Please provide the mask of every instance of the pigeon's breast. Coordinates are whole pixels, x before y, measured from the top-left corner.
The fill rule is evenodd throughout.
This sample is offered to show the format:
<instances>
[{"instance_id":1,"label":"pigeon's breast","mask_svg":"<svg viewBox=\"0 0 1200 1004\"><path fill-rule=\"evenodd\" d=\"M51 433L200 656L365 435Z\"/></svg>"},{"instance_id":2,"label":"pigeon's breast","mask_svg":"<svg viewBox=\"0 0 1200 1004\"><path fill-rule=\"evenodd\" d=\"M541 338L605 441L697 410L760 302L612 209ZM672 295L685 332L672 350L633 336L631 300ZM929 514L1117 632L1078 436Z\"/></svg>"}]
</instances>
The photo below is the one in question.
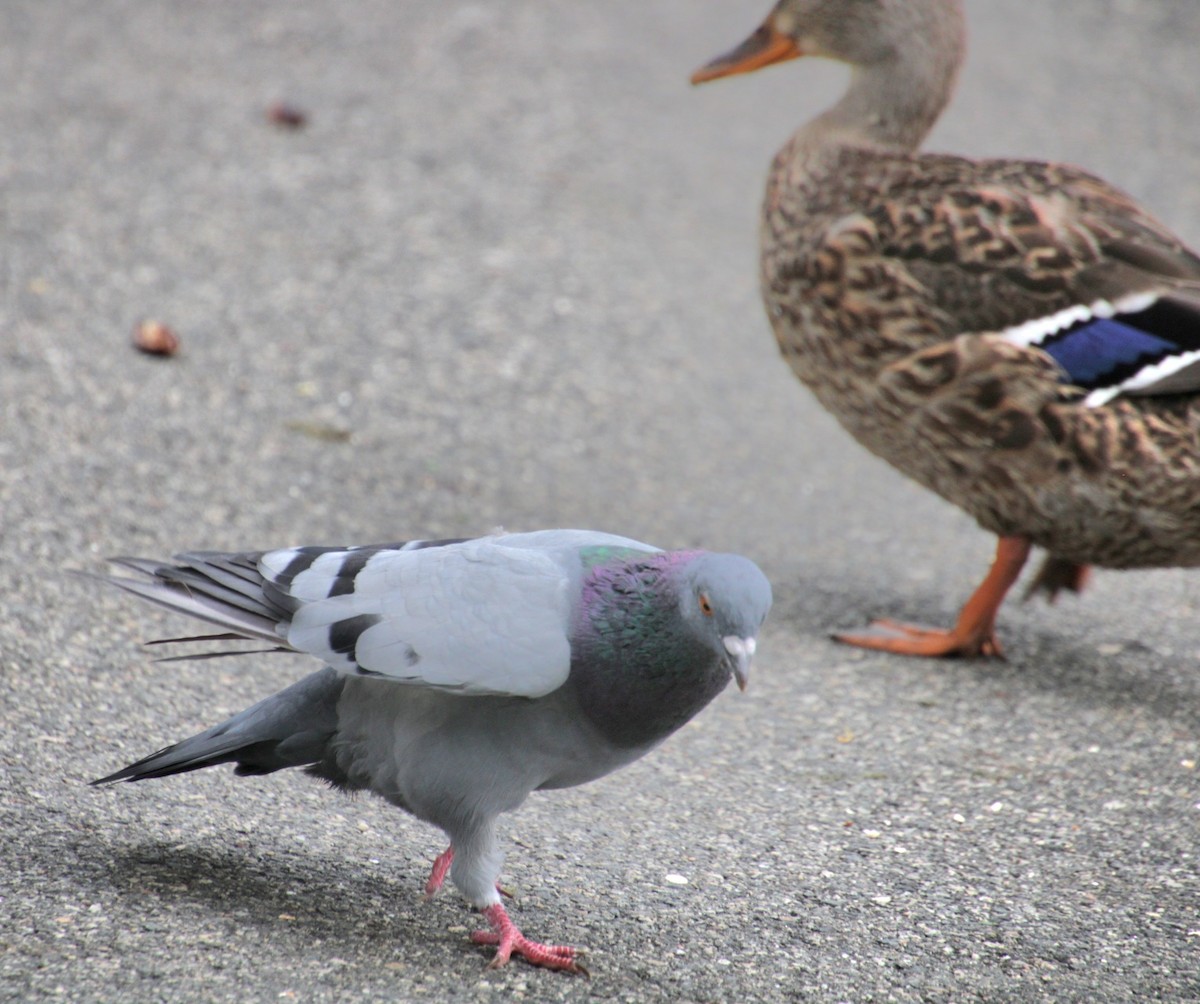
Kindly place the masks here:
<instances>
[{"instance_id":1,"label":"pigeon's breast","mask_svg":"<svg viewBox=\"0 0 1200 1004\"><path fill-rule=\"evenodd\" d=\"M424 689L372 678L348 678L339 708L335 758L350 787L364 788L427 821L452 830L467 820L515 810L533 789L571 786L591 781L622 766L646 751L613 746L581 713L574 697L564 687L547 697L533 699L492 696L468 696Z\"/></svg>"}]
</instances>

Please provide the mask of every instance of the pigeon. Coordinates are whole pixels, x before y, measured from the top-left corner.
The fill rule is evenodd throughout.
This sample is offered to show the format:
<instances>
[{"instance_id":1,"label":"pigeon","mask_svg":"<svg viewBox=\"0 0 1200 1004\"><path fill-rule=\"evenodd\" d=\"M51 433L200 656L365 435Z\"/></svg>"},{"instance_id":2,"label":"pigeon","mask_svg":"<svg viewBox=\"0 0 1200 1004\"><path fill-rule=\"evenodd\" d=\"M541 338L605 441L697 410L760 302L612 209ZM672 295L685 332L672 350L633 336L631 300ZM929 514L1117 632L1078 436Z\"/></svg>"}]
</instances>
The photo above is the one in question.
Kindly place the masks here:
<instances>
[{"instance_id":1,"label":"pigeon","mask_svg":"<svg viewBox=\"0 0 1200 1004\"><path fill-rule=\"evenodd\" d=\"M296 766L346 792L367 790L446 832L450 846L436 858L424 889L428 899L448 877L489 924L471 935L474 943L497 946L489 968L504 966L514 954L540 967L586 974L577 948L526 939L501 902L497 882L502 861L496 834L497 817L520 806L531 791L575 786L598 778L638 759L694 717L733 680L744 690L759 632L772 603L771 586L757 565L742 556L694 550L665 551L626 537L586 530L547 530L452 540L425 540L357 547L295 547L263 552L191 552L167 562L132 558L112 559L140 576L103 578L151 602L217 625L222 633L167 641L251 641L268 643L267 651L302 651L322 659L326 667L205 731L93 782L140 781L232 762L238 775L260 775Z\"/></svg>"}]
</instances>

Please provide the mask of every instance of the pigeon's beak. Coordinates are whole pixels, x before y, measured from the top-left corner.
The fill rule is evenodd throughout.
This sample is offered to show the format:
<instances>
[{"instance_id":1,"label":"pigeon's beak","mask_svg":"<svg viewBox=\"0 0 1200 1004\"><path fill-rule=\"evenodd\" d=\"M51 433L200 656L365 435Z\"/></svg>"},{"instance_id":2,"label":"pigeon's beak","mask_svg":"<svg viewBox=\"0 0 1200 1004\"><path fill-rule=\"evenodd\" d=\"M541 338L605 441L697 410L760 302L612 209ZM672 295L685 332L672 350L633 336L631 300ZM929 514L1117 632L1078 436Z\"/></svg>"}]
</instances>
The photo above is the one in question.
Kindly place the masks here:
<instances>
[{"instance_id":1,"label":"pigeon's beak","mask_svg":"<svg viewBox=\"0 0 1200 1004\"><path fill-rule=\"evenodd\" d=\"M730 666L732 674L740 690L744 692L748 684L749 669L756 649L756 641L755 637L743 638L734 635L723 637L722 641L725 648L730 657Z\"/></svg>"}]
</instances>

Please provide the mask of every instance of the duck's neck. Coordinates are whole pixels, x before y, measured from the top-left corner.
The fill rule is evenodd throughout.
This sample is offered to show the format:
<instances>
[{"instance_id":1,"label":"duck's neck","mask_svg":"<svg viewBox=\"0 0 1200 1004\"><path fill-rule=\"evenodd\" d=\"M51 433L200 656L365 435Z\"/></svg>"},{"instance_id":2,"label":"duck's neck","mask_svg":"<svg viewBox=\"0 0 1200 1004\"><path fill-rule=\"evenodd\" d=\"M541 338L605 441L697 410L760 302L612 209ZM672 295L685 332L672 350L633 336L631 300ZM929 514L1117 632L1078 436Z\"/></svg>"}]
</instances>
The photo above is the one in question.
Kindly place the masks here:
<instances>
[{"instance_id":1,"label":"duck's neck","mask_svg":"<svg viewBox=\"0 0 1200 1004\"><path fill-rule=\"evenodd\" d=\"M944 15L913 34L914 41L903 48L897 48L870 64L853 66L850 85L839 102L805 126L800 133L806 146L835 144L861 146L874 149L908 152L916 150L927 136L951 97L965 50L965 29L957 11L951 7L943 11Z\"/></svg>"}]
</instances>

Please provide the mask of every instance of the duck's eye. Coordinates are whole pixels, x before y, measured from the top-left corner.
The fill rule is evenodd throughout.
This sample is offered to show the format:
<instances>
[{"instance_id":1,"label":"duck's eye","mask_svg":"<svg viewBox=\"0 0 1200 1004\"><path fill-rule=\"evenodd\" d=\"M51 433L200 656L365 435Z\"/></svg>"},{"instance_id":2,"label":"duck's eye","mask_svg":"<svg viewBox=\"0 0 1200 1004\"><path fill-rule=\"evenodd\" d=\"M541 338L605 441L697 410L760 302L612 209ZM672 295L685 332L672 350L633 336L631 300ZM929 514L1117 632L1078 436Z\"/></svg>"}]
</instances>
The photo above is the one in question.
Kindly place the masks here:
<instances>
[{"instance_id":1,"label":"duck's eye","mask_svg":"<svg viewBox=\"0 0 1200 1004\"><path fill-rule=\"evenodd\" d=\"M698 599L699 604L701 611L704 615L709 617L713 616L713 608L709 599L706 593L700 593Z\"/></svg>"}]
</instances>

